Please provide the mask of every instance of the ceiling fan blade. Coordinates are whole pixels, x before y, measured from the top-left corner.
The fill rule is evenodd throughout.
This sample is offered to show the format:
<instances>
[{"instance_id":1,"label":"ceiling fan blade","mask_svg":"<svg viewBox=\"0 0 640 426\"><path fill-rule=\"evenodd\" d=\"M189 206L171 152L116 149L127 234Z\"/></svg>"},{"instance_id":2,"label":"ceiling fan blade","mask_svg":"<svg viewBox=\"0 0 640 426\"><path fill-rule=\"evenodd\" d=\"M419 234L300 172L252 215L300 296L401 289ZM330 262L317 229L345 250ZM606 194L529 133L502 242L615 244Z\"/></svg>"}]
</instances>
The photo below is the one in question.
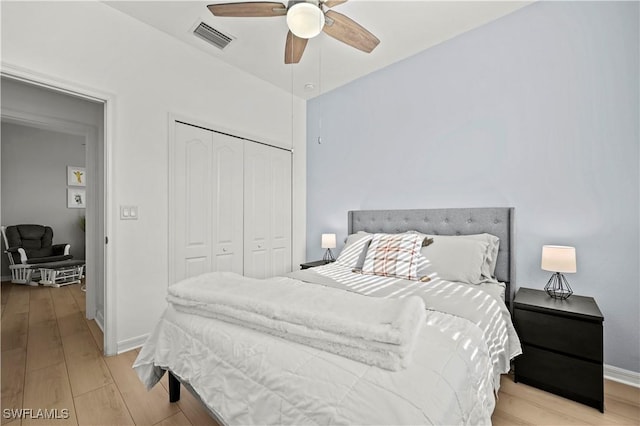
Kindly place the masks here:
<instances>
[{"instance_id":1,"label":"ceiling fan blade","mask_svg":"<svg viewBox=\"0 0 640 426\"><path fill-rule=\"evenodd\" d=\"M325 14L327 21L323 29L323 31L332 37L362 51L369 53L380 43L379 39L359 24L342 14L329 10Z\"/></svg>"},{"instance_id":2,"label":"ceiling fan blade","mask_svg":"<svg viewBox=\"0 0 640 426\"><path fill-rule=\"evenodd\" d=\"M286 15L287 10L284 4L277 2L245 2L243 3L235 3L213 4L207 6L211 13L216 16L233 17L261 17L282 16Z\"/></svg>"},{"instance_id":3,"label":"ceiling fan blade","mask_svg":"<svg viewBox=\"0 0 640 426\"><path fill-rule=\"evenodd\" d=\"M302 38L295 36L290 30L287 35L286 43L285 48L285 64L290 64L299 63L306 47L308 39Z\"/></svg>"},{"instance_id":4,"label":"ceiling fan blade","mask_svg":"<svg viewBox=\"0 0 640 426\"><path fill-rule=\"evenodd\" d=\"M332 8L339 5L347 2L349 0L327 0L322 4L328 8Z\"/></svg>"}]
</instances>

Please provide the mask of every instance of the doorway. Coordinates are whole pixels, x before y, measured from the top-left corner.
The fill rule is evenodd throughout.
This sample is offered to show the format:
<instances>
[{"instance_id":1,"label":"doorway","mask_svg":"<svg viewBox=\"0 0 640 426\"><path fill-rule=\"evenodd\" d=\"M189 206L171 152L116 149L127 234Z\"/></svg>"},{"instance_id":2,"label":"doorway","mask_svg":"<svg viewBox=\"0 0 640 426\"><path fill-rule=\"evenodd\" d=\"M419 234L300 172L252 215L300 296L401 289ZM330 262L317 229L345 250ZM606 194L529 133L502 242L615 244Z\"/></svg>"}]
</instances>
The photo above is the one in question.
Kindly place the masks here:
<instances>
[{"instance_id":1,"label":"doorway","mask_svg":"<svg viewBox=\"0 0 640 426\"><path fill-rule=\"evenodd\" d=\"M52 156L47 155L32 142L39 137L41 143L47 139L59 141L58 150L67 150L67 154L56 151L58 162L54 168L49 168L49 177L42 175L33 177L54 186L55 197L48 193L49 202L57 204L56 210L44 204L34 205L33 200L38 200L37 189L20 193L19 182L12 182L17 191L10 191L7 185L12 179L2 179L2 225L9 225L33 222L48 225L47 221L60 222L54 230L54 243L64 243L65 236L75 241L74 259L85 259L85 305L83 309L88 320L94 320L103 333L104 353L115 352L109 342L112 333L109 329L108 312L106 261L105 239L107 234L106 141L105 136L106 100L81 95L52 86L2 73L2 108L1 113L3 130L11 130L26 137L32 146L24 148L36 151L31 164L13 164L24 172L33 166L35 176L38 161L46 163ZM68 167L86 171L85 187L75 186L67 181ZM83 206L72 205L68 198L73 191L85 194L85 202ZM19 219L21 199L26 201L30 213L24 216L26 221ZM15 158L25 158L22 147L18 149L14 140L12 154L23 152ZM3 268L3 280L7 277ZM6 159L3 152L3 167ZM44 145L49 151L53 147ZM7 260L3 254L3 264ZM69 150L76 150L74 155Z\"/></svg>"}]
</instances>

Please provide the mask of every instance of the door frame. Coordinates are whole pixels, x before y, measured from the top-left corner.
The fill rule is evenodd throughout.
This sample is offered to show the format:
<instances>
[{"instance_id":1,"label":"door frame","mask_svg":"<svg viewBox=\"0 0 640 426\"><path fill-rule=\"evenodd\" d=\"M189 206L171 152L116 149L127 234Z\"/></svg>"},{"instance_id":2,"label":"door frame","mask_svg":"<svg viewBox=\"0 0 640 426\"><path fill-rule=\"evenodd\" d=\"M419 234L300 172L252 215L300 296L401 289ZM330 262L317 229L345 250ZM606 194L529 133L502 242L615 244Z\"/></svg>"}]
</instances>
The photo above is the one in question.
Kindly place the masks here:
<instances>
[{"instance_id":1,"label":"door frame","mask_svg":"<svg viewBox=\"0 0 640 426\"><path fill-rule=\"evenodd\" d=\"M66 120L13 109L2 106L0 113L2 122L6 122L46 130L84 137L86 149L86 168L92 173L96 168L95 157L97 146L96 139L99 130L93 126L73 122ZM95 234L98 225L98 221L91 221L93 229L85 235L85 245L87 268L90 272L89 277L96 273L94 262L97 261L95 251L96 247ZM86 299L88 303L86 307L86 318L95 320L97 307L95 290L94 286L87 286ZM97 216L97 199L92 195L87 201L86 213L90 211L93 216ZM87 188L89 193L97 194L98 182L93 178ZM95 253L89 254L90 250Z\"/></svg>"},{"instance_id":2,"label":"door frame","mask_svg":"<svg viewBox=\"0 0 640 426\"><path fill-rule=\"evenodd\" d=\"M103 220L95 220L94 229L95 241L87 242L87 246L97 247L104 242L103 274L104 284L104 355L115 355L117 351L116 308L116 289L113 280L114 274L114 263L113 244L107 244L107 236L113 240L115 228L113 223L114 215L112 215L114 198L112 191L114 187L112 167L113 161L113 145L115 106L115 95L103 91L60 79L56 77L2 62L0 73L2 77L41 87L56 92L104 104L103 133L103 148L101 152L96 151L103 163L103 176L97 176L101 182L96 182L96 188L100 188L103 192L103 203L104 209L101 216Z\"/></svg>"}]
</instances>

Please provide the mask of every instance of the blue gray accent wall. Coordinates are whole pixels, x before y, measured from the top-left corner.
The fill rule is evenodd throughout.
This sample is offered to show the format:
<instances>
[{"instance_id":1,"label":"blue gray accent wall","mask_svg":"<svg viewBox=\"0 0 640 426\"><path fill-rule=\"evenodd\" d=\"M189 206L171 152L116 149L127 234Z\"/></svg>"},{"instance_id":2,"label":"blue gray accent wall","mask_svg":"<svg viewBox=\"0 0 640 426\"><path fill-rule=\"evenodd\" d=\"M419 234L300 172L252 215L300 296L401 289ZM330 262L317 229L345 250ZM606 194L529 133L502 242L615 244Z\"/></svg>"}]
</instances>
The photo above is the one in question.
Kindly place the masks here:
<instances>
[{"instance_id":1,"label":"blue gray accent wall","mask_svg":"<svg viewBox=\"0 0 640 426\"><path fill-rule=\"evenodd\" d=\"M539 2L307 102L307 259L321 259L320 234L334 232L338 234L339 252L347 232L347 210L380 209L509 206L516 207L517 287L542 288L551 274L540 269L541 246L547 243L576 246L578 272L567 276L576 294L594 296L605 316L605 364L640 373L640 289L639 74L639 4L635 2Z\"/></svg>"}]
</instances>

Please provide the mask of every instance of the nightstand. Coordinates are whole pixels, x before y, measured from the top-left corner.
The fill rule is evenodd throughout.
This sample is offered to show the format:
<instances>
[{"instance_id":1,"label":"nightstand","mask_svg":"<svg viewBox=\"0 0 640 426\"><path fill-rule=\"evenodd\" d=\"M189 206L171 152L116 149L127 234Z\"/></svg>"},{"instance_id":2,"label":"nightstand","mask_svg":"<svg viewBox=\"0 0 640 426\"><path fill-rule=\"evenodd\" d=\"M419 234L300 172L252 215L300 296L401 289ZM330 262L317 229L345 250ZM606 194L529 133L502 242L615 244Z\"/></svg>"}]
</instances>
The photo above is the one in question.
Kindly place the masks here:
<instances>
[{"instance_id":1,"label":"nightstand","mask_svg":"<svg viewBox=\"0 0 640 426\"><path fill-rule=\"evenodd\" d=\"M319 260L317 261L313 261L300 264L300 266L301 270L324 265L331 263L334 261Z\"/></svg>"},{"instance_id":2,"label":"nightstand","mask_svg":"<svg viewBox=\"0 0 640 426\"><path fill-rule=\"evenodd\" d=\"M520 287L514 300L514 324L522 343L523 354L515 358L515 381L528 384L596 408L604 413L603 376L603 316L593 298L574 295L565 300L553 299L543 291Z\"/></svg>"}]
</instances>

